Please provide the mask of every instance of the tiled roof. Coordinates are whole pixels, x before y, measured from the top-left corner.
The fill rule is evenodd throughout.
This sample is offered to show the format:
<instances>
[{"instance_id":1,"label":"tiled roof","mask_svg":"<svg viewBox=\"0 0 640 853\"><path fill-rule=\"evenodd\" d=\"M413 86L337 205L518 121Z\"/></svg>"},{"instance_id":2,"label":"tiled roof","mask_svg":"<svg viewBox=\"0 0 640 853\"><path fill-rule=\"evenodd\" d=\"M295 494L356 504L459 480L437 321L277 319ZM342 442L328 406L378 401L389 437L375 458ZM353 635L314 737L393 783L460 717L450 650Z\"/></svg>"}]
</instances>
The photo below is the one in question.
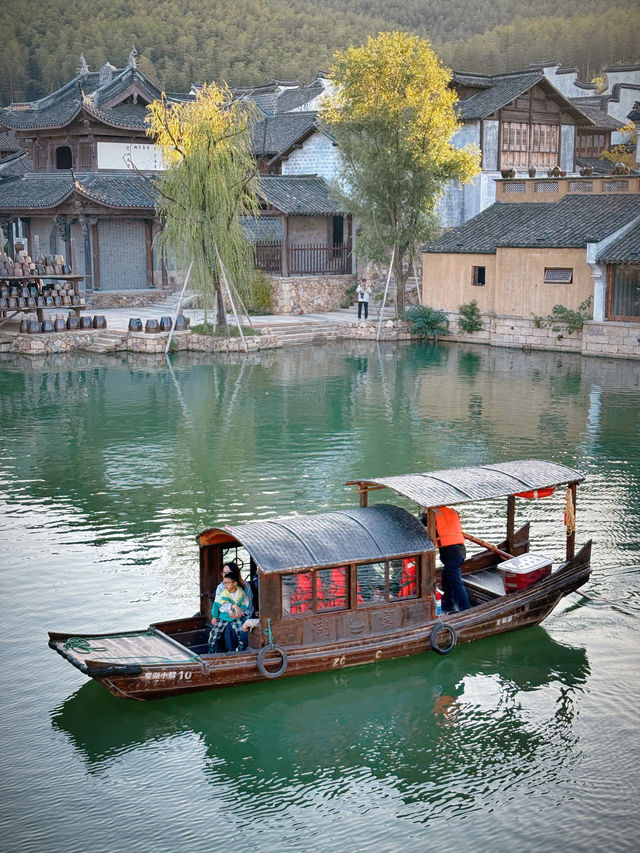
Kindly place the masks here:
<instances>
[{"instance_id":1,"label":"tiled roof","mask_svg":"<svg viewBox=\"0 0 640 853\"><path fill-rule=\"evenodd\" d=\"M275 110L279 113L285 113L299 108L308 103L323 93L324 88L318 80L308 86L300 87L283 91L278 97Z\"/></svg>"},{"instance_id":2,"label":"tiled roof","mask_svg":"<svg viewBox=\"0 0 640 853\"><path fill-rule=\"evenodd\" d=\"M100 204L109 207L147 209L153 208L155 203L155 194L152 183L140 175L129 173L72 173L67 171L58 173L29 173L22 176L0 181L0 209L22 210L54 208L75 192Z\"/></svg>"},{"instance_id":3,"label":"tiled roof","mask_svg":"<svg viewBox=\"0 0 640 853\"><path fill-rule=\"evenodd\" d=\"M76 97L70 97L66 100L51 104L43 108L35 109L31 108L25 109L5 108L0 110L0 125L17 130L24 130L51 127L61 127L67 124L80 112L82 105L82 100L79 90Z\"/></svg>"},{"instance_id":4,"label":"tiled roof","mask_svg":"<svg viewBox=\"0 0 640 853\"><path fill-rule=\"evenodd\" d=\"M487 75L467 72L454 71L452 74L452 78L453 82L471 88L486 89L491 87L492 85L491 77Z\"/></svg>"},{"instance_id":5,"label":"tiled roof","mask_svg":"<svg viewBox=\"0 0 640 853\"><path fill-rule=\"evenodd\" d=\"M576 104L582 112L592 120L594 124L594 130L616 130L624 126L624 123L618 120L599 107L583 104ZM576 99L572 99L572 102L576 103Z\"/></svg>"},{"instance_id":6,"label":"tiled roof","mask_svg":"<svg viewBox=\"0 0 640 853\"><path fill-rule=\"evenodd\" d=\"M486 118L528 91L535 85L539 85L547 91L554 94L575 117L584 119L584 113L566 97L553 87L540 69L522 72L513 72L494 75L485 78L479 75L466 75L458 73L454 74L454 80L465 85L476 86L481 80L489 85L468 98L458 102L458 112L462 120L470 120Z\"/></svg>"},{"instance_id":7,"label":"tiled roof","mask_svg":"<svg viewBox=\"0 0 640 853\"><path fill-rule=\"evenodd\" d=\"M640 264L640 222L639 222L617 240L604 249L597 259L597 260L608 263L633 263Z\"/></svg>"},{"instance_id":8,"label":"tiled roof","mask_svg":"<svg viewBox=\"0 0 640 853\"><path fill-rule=\"evenodd\" d=\"M487 79L489 86L468 98L459 102L459 115L464 120L486 118L546 78L541 70L530 71L500 75L494 75Z\"/></svg>"},{"instance_id":9,"label":"tiled roof","mask_svg":"<svg viewBox=\"0 0 640 853\"><path fill-rule=\"evenodd\" d=\"M636 194L613 196L589 195L565 195L560 201L551 203L496 203L461 226L448 232L424 248L426 252L494 254L497 247L532 248L582 248L589 242L598 242L625 225L640 214L640 196Z\"/></svg>"},{"instance_id":10,"label":"tiled roof","mask_svg":"<svg viewBox=\"0 0 640 853\"><path fill-rule=\"evenodd\" d=\"M33 164L31 159L24 151L19 151L0 161L0 178L6 178L20 176L33 171Z\"/></svg>"},{"instance_id":11,"label":"tiled roof","mask_svg":"<svg viewBox=\"0 0 640 853\"><path fill-rule=\"evenodd\" d=\"M147 104L142 102L137 103L125 102L110 108L104 109L86 105L85 107L87 111L105 122L118 127L140 130L146 130Z\"/></svg>"},{"instance_id":12,"label":"tiled roof","mask_svg":"<svg viewBox=\"0 0 640 853\"><path fill-rule=\"evenodd\" d=\"M254 154L265 156L279 154L297 141L301 136L314 127L317 113L313 112L298 112L269 116L255 124L252 129L252 145Z\"/></svg>"},{"instance_id":13,"label":"tiled roof","mask_svg":"<svg viewBox=\"0 0 640 853\"><path fill-rule=\"evenodd\" d=\"M287 214L310 215L330 215L344 213L341 205L330 197L328 184L321 178L315 175L262 175L260 179L258 193L261 198L283 213Z\"/></svg>"},{"instance_id":14,"label":"tiled roof","mask_svg":"<svg viewBox=\"0 0 640 853\"><path fill-rule=\"evenodd\" d=\"M18 142L14 131L7 131L5 132L0 132L0 152L9 152L13 153L22 151L21 145Z\"/></svg>"}]
</instances>

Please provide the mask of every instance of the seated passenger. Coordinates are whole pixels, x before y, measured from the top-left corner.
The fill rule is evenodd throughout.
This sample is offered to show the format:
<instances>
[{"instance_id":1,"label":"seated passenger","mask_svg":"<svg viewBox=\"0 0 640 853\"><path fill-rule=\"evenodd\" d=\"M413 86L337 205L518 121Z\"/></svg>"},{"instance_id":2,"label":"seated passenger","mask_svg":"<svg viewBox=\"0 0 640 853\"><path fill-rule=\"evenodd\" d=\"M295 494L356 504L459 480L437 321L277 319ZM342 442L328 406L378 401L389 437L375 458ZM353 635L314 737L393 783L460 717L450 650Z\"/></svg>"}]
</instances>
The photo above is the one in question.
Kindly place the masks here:
<instances>
[{"instance_id":1,"label":"seated passenger","mask_svg":"<svg viewBox=\"0 0 640 853\"><path fill-rule=\"evenodd\" d=\"M250 608L248 616L252 616L254 611L253 602L253 594L252 585L248 582L244 581L241 576L239 566L233 561L224 564L222 570L222 580L219 584L216 589L214 598L223 592L224 588L223 580L233 570L237 571L239 579L238 583L246 594L249 601Z\"/></svg>"},{"instance_id":2,"label":"seated passenger","mask_svg":"<svg viewBox=\"0 0 640 853\"><path fill-rule=\"evenodd\" d=\"M240 578L238 569L235 565L225 576L222 583L224 588L221 594L217 593L212 606L212 627L209 637L209 650L213 653L216 649L216 642L224 633L228 625L238 639L238 651L244 650L246 643L246 633L242 629L243 622L247 618L249 609L249 599L240 584Z\"/></svg>"}]
</instances>

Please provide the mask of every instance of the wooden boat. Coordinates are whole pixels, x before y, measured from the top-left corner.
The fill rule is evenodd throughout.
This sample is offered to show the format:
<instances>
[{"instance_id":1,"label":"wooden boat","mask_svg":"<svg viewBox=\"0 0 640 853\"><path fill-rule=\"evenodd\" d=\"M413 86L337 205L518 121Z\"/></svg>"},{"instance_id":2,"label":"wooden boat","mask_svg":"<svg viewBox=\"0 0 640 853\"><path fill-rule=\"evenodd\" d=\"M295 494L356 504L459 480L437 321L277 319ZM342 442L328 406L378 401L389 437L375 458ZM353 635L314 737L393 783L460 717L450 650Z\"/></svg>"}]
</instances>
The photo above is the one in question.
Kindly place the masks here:
<instances>
[{"instance_id":1,"label":"wooden boat","mask_svg":"<svg viewBox=\"0 0 640 853\"><path fill-rule=\"evenodd\" d=\"M575 511L577 486L585 479L579 472L556 463L526 460L499 464L352 481L359 494L360 507L306 516L295 516L208 528L197 537L200 551L200 609L194 617L155 623L143 631L96 635L49 632L49 645L76 667L98 681L116 696L138 700L364 664L433 650L443 655L462 643L542 622L564 596L580 588L589 579L591 540L575 551ZM497 546L472 538L486 547L463 562L462 572L472 608L438 617L435 594L441 575L436 563L435 508L506 497L506 539ZM232 558L242 565L257 589L257 616L246 651L211 654L208 647L212 598L221 579L223 564ZM550 559L529 551L529 523L515 530L515 498L535 498L566 485L566 557L554 570ZM368 505L369 493L386 487L415 502L426 513L426 526L404 508L384 503Z\"/></svg>"}]
</instances>

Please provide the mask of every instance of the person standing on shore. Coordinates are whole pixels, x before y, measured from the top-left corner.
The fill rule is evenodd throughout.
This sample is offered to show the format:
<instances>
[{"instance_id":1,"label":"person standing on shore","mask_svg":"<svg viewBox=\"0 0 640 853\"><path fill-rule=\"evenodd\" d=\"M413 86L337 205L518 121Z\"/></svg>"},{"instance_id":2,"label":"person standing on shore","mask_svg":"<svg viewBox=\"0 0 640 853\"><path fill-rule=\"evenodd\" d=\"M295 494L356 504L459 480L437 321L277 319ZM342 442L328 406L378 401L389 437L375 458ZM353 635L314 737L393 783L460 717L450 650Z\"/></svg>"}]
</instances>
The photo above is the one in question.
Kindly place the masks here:
<instances>
[{"instance_id":1,"label":"person standing on shore","mask_svg":"<svg viewBox=\"0 0 640 853\"><path fill-rule=\"evenodd\" d=\"M358 286L356 291L358 304L358 319L361 319L363 305L364 307L364 319L368 320L368 307L371 294L366 278L364 276Z\"/></svg>"}]
</instances>

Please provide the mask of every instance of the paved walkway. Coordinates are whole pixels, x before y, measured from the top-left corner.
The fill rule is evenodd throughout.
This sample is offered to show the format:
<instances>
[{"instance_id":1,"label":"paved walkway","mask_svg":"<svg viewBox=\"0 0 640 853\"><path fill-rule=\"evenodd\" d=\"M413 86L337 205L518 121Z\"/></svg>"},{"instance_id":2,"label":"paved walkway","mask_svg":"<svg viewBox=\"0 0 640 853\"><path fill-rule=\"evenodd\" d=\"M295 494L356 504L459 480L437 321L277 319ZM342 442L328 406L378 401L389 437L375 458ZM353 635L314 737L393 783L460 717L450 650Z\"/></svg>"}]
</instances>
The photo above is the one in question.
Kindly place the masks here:
<instances>
[{"instance_id":1,"label":"paved walkway","mask_svg":"<svg viewBox=\"0 0 640 853\"><path fill-rule=\"evenodd\" d=\"M107 328L114 331L126 331L130 318L140 318L144 326L147 319L159 319L163 316L174 316L178 303L179 293L173 293L162 301L149 306L100 309L88 309L87 313L105 315L107 322ZM284 314L251 316L251 321L256 328L263 328L323 324L321 325L352 323L357 321L357 307L330 312L314 313L295 315ZM190 318L192 326L204 322L203 310L186 307L183 312L185 316ZM379 316L376 310L371 310L368 319L373 322L378 322ZM394 309L385 309L384 315L385 319L392 319ZM183 302L188 305L193 294L186 292ZM229 324L236 322L231 314L227 316ZM241 317L241 322L246 325L246 318Z\"/></svg>"}]
</instances>

